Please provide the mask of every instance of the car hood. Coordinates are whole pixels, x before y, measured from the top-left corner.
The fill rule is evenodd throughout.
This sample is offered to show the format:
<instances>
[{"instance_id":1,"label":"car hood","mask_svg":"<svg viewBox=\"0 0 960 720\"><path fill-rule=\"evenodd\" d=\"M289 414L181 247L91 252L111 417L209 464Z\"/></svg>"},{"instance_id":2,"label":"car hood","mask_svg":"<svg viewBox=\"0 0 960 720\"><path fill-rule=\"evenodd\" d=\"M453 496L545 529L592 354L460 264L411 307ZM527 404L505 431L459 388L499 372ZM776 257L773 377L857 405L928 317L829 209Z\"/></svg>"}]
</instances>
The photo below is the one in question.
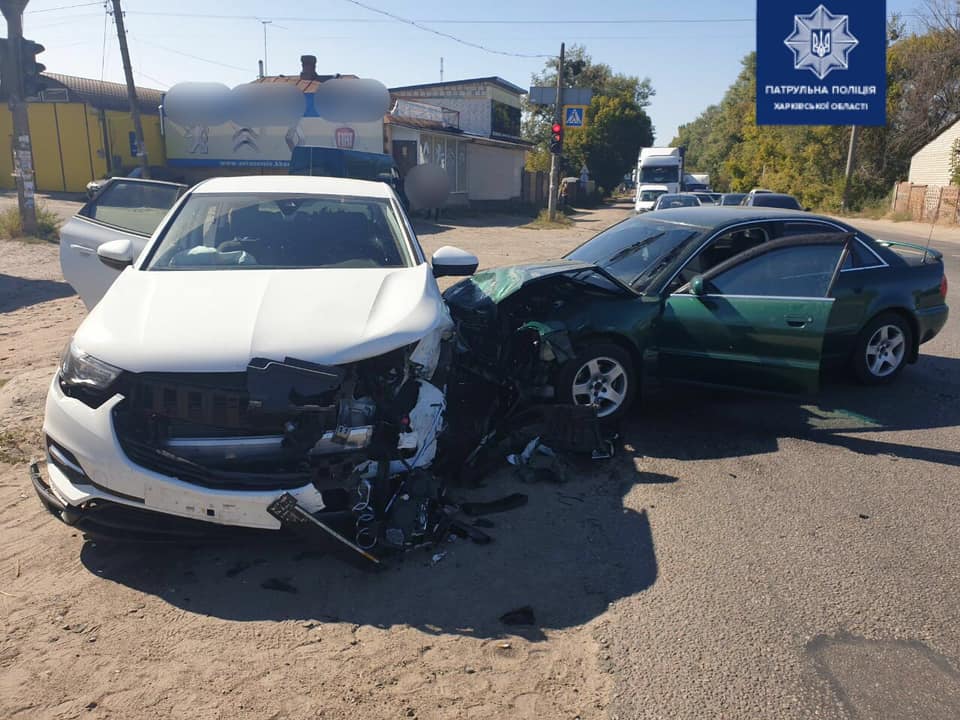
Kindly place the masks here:
<instances>
[{"instance_id":1,"label":"car hood","mask_svg":"<svg viewBox=\"0 0 960 720\"><path fill-rule=\"evenodd\" d=\"M458 307L469 308L492 302L498 304L529 284L554 276L590 269L596 269L594 265L580 261L564 260L554 260L545 262L515 265L482 271L448 289L444 294L444 298L449 303Z\"/></svg>"},{"instance_id":2,"label":"car hood","mask_svg":"<svg viewBox=\"0 0 960 720\"><path fill-rule=\"evenodd\" d=\"M161 271L125 270L79 328L73 341L80 350L131 372L241 372L255 356L276 359L292 357L322 364L342 364L376 356L418 341L432 332L453 326L428 264L410 268L390 269L294 269L272 270Z\"/></svg>"}]
</instances>

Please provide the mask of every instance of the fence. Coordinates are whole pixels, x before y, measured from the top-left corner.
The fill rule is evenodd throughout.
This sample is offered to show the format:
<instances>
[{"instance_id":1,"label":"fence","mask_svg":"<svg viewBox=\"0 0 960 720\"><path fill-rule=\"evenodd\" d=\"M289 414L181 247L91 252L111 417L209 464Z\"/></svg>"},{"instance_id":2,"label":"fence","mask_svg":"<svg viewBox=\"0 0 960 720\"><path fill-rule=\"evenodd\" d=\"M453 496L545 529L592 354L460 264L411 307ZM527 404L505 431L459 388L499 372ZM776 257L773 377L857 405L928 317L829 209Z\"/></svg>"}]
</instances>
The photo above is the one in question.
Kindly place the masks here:
<instances>
[{"instance_id":1,"label":"fence","mask_svg":"<svg viewBox=\"0 0 960 720\"><path fill-rule=\"evenodd\" d=\"M549 173L543 172L535 172L523 171L522 175L521 192L521 202L525 204L540 208L546 207L548 203L549 191Z\"/></svg>"},{"instance_id":2,"label":"fence","mask_svg":"<svg viewBox=\"0 0 960 720\"><path fill-rule=\"evenodd\" d=\"M908 215L913 221L952 225L960 224L960 186L915 185L906 181L896 185L894 189L892 208L894 212L900 215Z\"/></svg>"}]
</instances>

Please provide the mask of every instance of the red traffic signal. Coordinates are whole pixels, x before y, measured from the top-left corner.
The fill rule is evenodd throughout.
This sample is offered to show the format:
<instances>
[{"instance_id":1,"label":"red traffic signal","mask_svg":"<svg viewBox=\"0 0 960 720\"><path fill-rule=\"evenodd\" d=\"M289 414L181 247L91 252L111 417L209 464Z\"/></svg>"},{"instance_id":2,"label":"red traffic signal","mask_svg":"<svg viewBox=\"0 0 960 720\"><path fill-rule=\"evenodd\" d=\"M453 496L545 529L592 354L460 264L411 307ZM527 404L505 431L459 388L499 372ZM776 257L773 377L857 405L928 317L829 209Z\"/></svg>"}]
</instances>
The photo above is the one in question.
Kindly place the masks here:
<instances>
[{"instance_id":1,"label":"red traffic signal","mask_svg":"<svg viewBox=\"0 0 960 720\"><path fill-rule=\"evenodd\" d=\"M563 137L562 132L563 129L561 124L555 122L552 126L552 136L550 146L550 151L554 154L561 154Z\"/></svg>"}]
</instances>

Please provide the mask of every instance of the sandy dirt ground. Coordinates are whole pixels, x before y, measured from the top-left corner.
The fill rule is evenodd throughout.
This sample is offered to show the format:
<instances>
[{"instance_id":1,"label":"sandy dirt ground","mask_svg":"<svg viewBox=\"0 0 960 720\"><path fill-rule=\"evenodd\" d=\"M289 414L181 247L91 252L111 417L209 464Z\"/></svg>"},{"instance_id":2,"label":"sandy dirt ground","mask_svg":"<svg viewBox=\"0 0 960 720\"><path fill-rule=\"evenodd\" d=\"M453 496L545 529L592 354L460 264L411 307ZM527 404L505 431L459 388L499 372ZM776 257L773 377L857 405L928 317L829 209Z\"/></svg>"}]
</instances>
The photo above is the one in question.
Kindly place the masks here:
<instances>
[{"instance_id":1,"label":"sandy dirt ground","mask_svg":"<svg viewBox=\"0 0 960 720\"><path fill-rule=\"evenodd\" d=\"M85 314L84 308L61 277L55 245L0 242L0 596L0 718L383 718L602 717L611 691L609 668L604 666L605 610L618 598L642 589L649 576L642 543L650 534L643 514L623 511L617 464L584 467L583 476L559 488L522 485L505 470L472 496L493 498L518 489L531 496L527 507L494 517L494 544L485 547L453 542L435 562L430 552L411 553L385 573L371 577L296 545L265 539L230 547L118 546L89 542L42 511L27 478L27 460L40 456L43 401L61 349ZM583 214L571 229L548 231L522 229L517 218L418 225L426 252L450 243L477 252L484 266L558 256L625 214L621 208ZM498 621L501 614L526 604L535 608L537 627L515 632ZM639 562L629 568L605 563L612 548L626 542L636 546Z\"/></svg>"}]
</instances>

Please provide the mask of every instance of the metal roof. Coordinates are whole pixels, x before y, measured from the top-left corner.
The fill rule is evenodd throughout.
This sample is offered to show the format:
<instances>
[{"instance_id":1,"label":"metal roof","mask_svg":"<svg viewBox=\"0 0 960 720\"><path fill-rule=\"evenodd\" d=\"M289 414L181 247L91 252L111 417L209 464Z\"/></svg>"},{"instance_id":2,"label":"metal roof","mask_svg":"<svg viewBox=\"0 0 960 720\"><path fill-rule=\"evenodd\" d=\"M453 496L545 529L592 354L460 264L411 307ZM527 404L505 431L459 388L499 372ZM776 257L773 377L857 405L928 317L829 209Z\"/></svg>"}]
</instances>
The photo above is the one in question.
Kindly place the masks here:
<instances>
[{"instance_id":1,"label":"metal roof","mask_svg":"<svg viewBox=\"0 0 960 720\"><path fill-rule=\"evenodd\" d=\"M43 74L48 89L59 87L67 89L70 101L84 102L97 109L126 111L130 110L126 85L124 84L48 72ZM162 101L163 91L156 89L137 86L136 90L141 112L148 114L159 114L159 107Z\"/></svg>"},{"instance_id":2,"label":"metal roof","mask_svg":"<svg viewBox=\"0 0 960 720\"><path fill-rule=\"evenodd\" d=\"M415 90L449 87L473 83L487 83L495 85L510 92L522 95L527 95L526 90L497 76L489 76L491 77L472 78L453 81L436 82L432 83L413 85L390 88L390 92L394 93Z\"/></svg>"},{"instance_id":3,"label":"metal roof","mask_svg":"<svg viewBox=\"0 0 960 720\"><path fill-rule=\"evenodd\" d=\"M320 84L332 79L358 79L358 76L350 74L340 74L338 75L318 75L315 79L307 80L301 79L299 75L293 75L287 76L283 75L267 76L254 80L253 83L260 84L293 84L305 93L315 93Z\"/></svg>"}]
</instances>

